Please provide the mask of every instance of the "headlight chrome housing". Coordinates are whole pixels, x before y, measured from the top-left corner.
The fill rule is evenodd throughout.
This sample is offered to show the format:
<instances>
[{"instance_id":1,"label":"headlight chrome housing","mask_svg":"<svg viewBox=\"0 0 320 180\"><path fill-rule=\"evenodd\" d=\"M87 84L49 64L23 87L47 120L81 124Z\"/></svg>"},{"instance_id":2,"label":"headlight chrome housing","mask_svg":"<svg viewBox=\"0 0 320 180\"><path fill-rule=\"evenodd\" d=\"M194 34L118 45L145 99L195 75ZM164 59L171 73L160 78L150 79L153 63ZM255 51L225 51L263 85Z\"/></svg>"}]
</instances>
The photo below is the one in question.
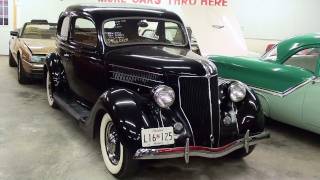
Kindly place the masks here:
<instances>
[{"instance_id":1,"label":"headlight chrome housing","mask_svg":"<svg viewBox=\"0 0 320 180\"><path fill-rule=\"evenodd\" d=\"M174 90L170 87L165 85L159 85L161 86L157 86L153 91L153 97L156 103L162 108L168 108L174 103L175 99L175 94Z\"/></svg>"},{"instance_id":2,"label":"headlight chrome housing","mask_svg":"<svg viewBox=\"0 0 320 180\"><path fill-rule=\"evenodd\" d=\"M247 86L241 82L237 81L235 81L231 83L229 87L229 93L230 99L234 102L240 102L245 99L247 91Z\"/></svg>"}]
</instances>

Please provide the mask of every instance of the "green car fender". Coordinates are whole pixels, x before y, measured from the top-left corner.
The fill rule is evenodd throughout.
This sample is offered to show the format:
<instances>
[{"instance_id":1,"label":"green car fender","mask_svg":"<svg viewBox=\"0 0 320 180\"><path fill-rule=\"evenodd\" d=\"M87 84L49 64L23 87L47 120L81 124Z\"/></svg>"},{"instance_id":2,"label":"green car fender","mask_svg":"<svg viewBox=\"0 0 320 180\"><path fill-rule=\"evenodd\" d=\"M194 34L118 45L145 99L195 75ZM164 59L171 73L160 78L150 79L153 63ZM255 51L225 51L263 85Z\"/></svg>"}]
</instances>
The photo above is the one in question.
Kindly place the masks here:
<instances>
[{"instance_id":1,"label":"green car fender","mask_svg":"<svg viewBox=\"0 0 320 180\"><path fill-rule=\"evenodd\" d=\"M220 77L228 79L236 79L241 81L245 83L254 88L257 88L275 93L284 94L294 87L298 86L314 77L313 73L304 69L292 66L287 66L272 62L264 61L259 59L240 57L213 56L210 56L209 59L216 64Z\"/></svg>"}]
</instances>

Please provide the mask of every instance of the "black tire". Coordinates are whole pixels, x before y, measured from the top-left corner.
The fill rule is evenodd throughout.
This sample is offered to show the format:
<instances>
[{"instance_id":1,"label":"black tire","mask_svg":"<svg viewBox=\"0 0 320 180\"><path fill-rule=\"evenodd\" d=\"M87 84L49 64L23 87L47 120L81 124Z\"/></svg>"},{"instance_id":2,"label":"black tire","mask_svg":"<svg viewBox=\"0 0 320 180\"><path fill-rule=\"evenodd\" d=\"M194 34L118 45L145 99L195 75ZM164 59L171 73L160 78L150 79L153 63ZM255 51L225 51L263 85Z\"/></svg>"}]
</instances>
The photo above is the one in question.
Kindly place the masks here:
<instances>
[{"instance_id":1,"label":"black tire","mask_svg":"<svg viewBox=\"0 0 320 180\"><path fill-rule=\"evenodd\" d=\"M100 127L100 143L103 159L108 170L112 175L118 178L123 178L128 177L132 175L137 171L138 165L138 161L133 159L133 154L124 146L121 143L117 138L117 134L111 118L109 114L105 114L102 119ZM109 147L109 151L108 148L106 147ZM107 138L108 135L108 140ZM108 146L107 145L108 142Z\"/></svg>"},{"instance_id":2,"label":"black tire","mask_svg":"<svg viewBox=\"0 0 320 180\"><path fill-rule=\"evenodd\" d=\"M12 67L16 67L17 65L12 55L11 51L9 51L9 66Z\"/></svg>"},{"instance_id":3,"label":"black tire","mask_svg":"<svg viewBox=\"0 0 320 180\"><path fill-rule=\"evenodd\" d=\"M28 84L30 81L31 80L27 77L22 64L21 61L22 61L18 55L18 66L17 70L18 74L18 82L21 84Z\"/></svg>"},{"instance_id":4,"label":"black tire","mask_svg":"<svg viewBox=\"0 0 320 180\"><path fill-rule=\"evenodd\" d=\"M230 154L230 157L236 159L241 159L251 154L255 148L255 144L254 146L250 146L249 149L248 154L244 148L239 149L235 151Z\"/></svg>"},{"instance_id":5,"label":"black tire","mask_svg":"<svg viewBox=\"0 0 320 180\"><path fill-rule=\"evenodd\" d=\"M49 71L47 71L46 78L46 83L45 81L46 86L47 98L49 106L55 109L59 107L58 106L54 98L53 97L53 90L52 86L51 73L50 75Z\"/></svg>"}]
</instances>

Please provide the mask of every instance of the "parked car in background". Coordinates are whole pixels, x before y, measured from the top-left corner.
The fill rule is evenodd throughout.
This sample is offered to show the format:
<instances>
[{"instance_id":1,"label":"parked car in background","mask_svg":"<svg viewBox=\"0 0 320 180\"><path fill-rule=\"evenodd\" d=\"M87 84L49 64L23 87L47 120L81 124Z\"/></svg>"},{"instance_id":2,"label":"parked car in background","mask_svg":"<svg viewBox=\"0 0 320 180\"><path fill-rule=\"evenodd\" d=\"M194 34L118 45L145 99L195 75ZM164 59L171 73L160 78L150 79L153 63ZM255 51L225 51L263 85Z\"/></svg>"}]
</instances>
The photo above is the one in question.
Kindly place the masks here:
<instances>
[{"instance_id":1,"label":"parked car in background","mask_svg":"<svg viewBox=\"0 0 320 180\"><path fill-rule=\"evenodd\" d=\"M259 102L253 91L244 84L238 81L218 81L216 68L213 63L191 51L186 30L179 16L166 10L133 6L111 6L77 5L68 7L61 15L58 22L57 43L57 52L49 54L44 68L47 75L46 83L48 100L50 106L59 108L69 113L90 136L100 138L101 151L106 166L110 173L118 177L127 176L138 168L139 160L150 159L184 158L187 164L190 156L197 156L209 158L218 158L229 154L241 158L251 153L258 142L270 136L264 130L264 119ZM175 37L168 33L172 27L176 27ZM150 29L153 35L143 33L145 29Z\"/></svg>"},{"instance_id":2,"label":"parked car in background","mask_svg":"<svg viewBox=\"0 0 320 180\"><path fill-rule=\"evenodd\" d=\"M28 82L32 79L40 79L44 77L43 68L44 61L47 54L54 51L55 49L56 23L48 23L47 20L32 20L31 22L25 23L21 31L11 31L10 33L12 37L9 43L9 66L12 67L18 66L18 81L23 84Z\"/></svg>"},{"instance_id":3,"label":"parked car in background","mask_svg":"<svg viewBox=\"0 0 320 180\"><path fill-rule=\"evenodd\" d=\"M320 49L320 33L315 33L295 37L285 40L276 45L264 55L260 58L231 57L221 56L214 56L208 57L217 65L219 72L219 76L224 79L237 79L246 83L256 91L264 109L264 113L267 117L289 124L320 134L320 123L318 105L320 102L320 81L319 77L320 73L319 65Z\"/></svg>"}]
</instances>

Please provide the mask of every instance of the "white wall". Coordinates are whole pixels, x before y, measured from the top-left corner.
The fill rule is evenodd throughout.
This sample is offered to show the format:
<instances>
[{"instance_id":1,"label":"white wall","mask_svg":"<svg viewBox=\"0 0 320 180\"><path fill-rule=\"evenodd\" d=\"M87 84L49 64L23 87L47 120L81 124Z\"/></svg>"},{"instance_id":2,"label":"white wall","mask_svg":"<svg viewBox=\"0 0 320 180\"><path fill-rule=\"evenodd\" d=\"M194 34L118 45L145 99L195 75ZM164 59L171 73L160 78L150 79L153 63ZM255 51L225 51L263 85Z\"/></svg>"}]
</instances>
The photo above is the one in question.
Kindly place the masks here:
<instances>
[{"instance_id":1,"label":"white wall","mask_svg":"<svg viewBox=\"0 0 320 180\"><path fill-rule=\"evenodd\" d=\"M7 26L0 26L0 55L2 54L7 55L9 51L9 47L8 43L10 36L10 30L12 29L13 25L12 19L13 15L12 10L13 4L11 0L9 0L8 3L8 15L9 21Z\"/></svg>"},{"instance_id":2,"label":"white wall","mask_svg":"<svg viewBox=\"0 0 320 180\"><path fill-rule=\"evenodd\" d=\"M17 2L17 14L18 12L17 19L17 27L22 27L24 23L29 21L32 19L46 19L50 22L57 22L59 16L61 12L65 10L66 7L73 4L83 3L94 2L98 2L94 0L40 0L32 0L32 2L29 0L16 0Z\"/></svg>"},{"instance_id":3,"label":"white wall","mask_svg":"<svg viewBox=\"0 0 320 180\"><path fill-rule=\"evenodd\" d=\"M275 41L284 39L296 35L314 32L320 32L319 10L320 6L320 0L309 0L305 1L301 0L230 0L232 6L238 18L247 41L248 47L251 50L263 50L266 48L261 46Z\"/></svg>"}]
</instances>

